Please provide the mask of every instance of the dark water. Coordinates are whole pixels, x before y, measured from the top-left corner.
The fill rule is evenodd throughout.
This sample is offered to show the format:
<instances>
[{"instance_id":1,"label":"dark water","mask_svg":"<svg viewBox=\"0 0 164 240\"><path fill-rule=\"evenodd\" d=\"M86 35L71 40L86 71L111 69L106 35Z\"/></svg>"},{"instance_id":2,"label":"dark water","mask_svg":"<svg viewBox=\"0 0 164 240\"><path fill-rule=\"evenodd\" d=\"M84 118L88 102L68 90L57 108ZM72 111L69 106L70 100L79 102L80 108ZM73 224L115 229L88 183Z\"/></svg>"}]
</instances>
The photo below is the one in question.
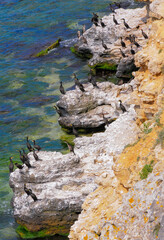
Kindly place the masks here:
<instances>
[{"instance_id":1,"label":"dark water","mask_svg":"<svg viewBox=\"0 0 164 240\"><path fill-rule=\"evenodd\" d=\"M80 79L86 79L88 72L86 61L79 59L71 53L69 48L76 42L76 34L77 30L82 29L82 24L86 24L87 28L91 27L90 19L93 12L97 12L102 16L109 13L108 6L109 0L57 0L59 1L51 0L0 0L0 139L0 218L0 240L14 240L18 239L15 231L16 225L12 216L12 210L10 206L10 201L12 194L8 184L9 175L8 171L9 157L13 155L14 161L18 161L18 154L16 150L25 146L25 137L28 135L30 139L36 139L39 144L45 150L53 150L62 151L63 147L61 139L66 133L63 132L57 122L58 117L53 107L54 103L59 99L59 81L63 80L65 88L70 88L73 84L72 73L76 72ZM58 37L62 38L61 46L47 56L39 58L30 58L31 55L41 50L46 46L54 42ZM52 239L64 239L56 237Z\"/></svg>"}]
</instances>

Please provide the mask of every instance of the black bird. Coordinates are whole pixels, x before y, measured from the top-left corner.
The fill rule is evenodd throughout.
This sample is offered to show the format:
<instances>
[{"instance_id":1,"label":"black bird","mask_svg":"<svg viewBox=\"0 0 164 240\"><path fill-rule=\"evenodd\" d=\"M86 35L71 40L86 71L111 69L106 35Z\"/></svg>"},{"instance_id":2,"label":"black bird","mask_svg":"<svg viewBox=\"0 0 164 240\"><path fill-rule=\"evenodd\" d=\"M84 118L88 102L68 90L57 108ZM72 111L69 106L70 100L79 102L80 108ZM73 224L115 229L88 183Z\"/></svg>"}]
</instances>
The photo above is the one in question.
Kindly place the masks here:
<instances>
[{"instance_id":1,"label":"black bird","mask_svg":"<svg viewBox=\"0 0 164 240\"><path fill-rule=\"evenodd\" d=\"M106 27L106 26L102 20L103 19L100 19L100 23L103 28Z\"/></svg>"},{"instance_id":2,"label":"black bird","mask_svg":"<svg viewBox=\"0 0 164 240\"><path fill-rule=\"evenodd\" d=\"M127 23L126 23L124 18L120 19L123 20L124 24L124 25L127 29L131 29Z\"/></svg>"},{"instance_id":3,"label":"black bird","mask_svg":"<svg viewBox=\"0 0 164 240\"><path fill-rule=\"evenodd\" d=\"M132 45L130 51L133 56L135 53L134 49L132 49Z\"/></svg>"},{"instance_id":4,"label":"black bird","mask_svg":"<svg viewBox=\"0 0 164 240\"><path fill-rule=\"evenodd\" d=\"M66 93L62 84L62 81L60 81L60 88L59 89L62 95L63 94L64 95Z\"/></svg>"},{"instance_id":5,"label":"black bird","mask_svg":"<svg viewBox=\"0 0 164 240\"><path fill-rule=\"evenodd\" d=\"M141 47L136 41L135 39L133 43L138 47L136 48Z\"/></svg>"},{"instance_id":6,"label":"black bird","mask_svg":"<svg viewBox=\"0 0 164 240\"><path fill-rule=\"evenodd\" d=\"M127 111L123 104L122 103L121 99L120 101L119 99L120 105L120 107L123 113Z\"/></svg>"},{"instance_id":7,"label":"black bird","mask_svg":"<svg viewBox=\"0 0 164 240\"><path fill-rule=\"evenodd\" d=\"M97 22L98 24L98 18L99 16L97 14L93 13L92 12L93 16L91 20L93 22Z\"/></svg>"},{"instance_id":8,"label":"black bird","mask_svg":"<svg viewBox=\"0 0 164 240\"><path fill-rule=\"evenodd\" d=\"M85 90L83 86L79 81L75 73L73 73L74 78L75 82L75 85L79 87L79 89L83 92L85 92Z\"/></svg>"},{"instance_id":9,"label":"black bird","mask_svg":"<svg viewBox=\"0 0 164 240\"><path fill-rule=\"evenodd\" d=\"M25 183L24 185L24 190L28 196L32 193L32 190L27 188Z\"/></svg>"},{"instance_id":10,"label":"black bird","mask_svg":"<svg viewBox=\"0 0 164 240\"><path fill-rule=\"evenodd\" d=\"M18 150L20 155L20 159L22 162L23 164L25 161L25 160L24 156L23 156L21 151L19 150Z\"/></svg>"},{"instance_id":11,"label":"black bird","mask_svg":"<svg viewBox=\"0 0 164 240\"><path fill-rule=\"evenodd\" d=\"M67 145L71 153L72 151L75 155L74 150L74 146L69 143L66 141L64 141Z\"/></svg>"},{"instance_id":12,"label":"black bird","mask_svg":"<svg viewBox=\"0 0 164 240\"><path fill-rule=\"evenodd\" d=\"M34 168L36 167L32 167L29 161L24 161L24 164L29 168Z\"/></svg>"},{"instance_id":13,"label":"black bird","mask_svg":"<svg viewBox=\"0 0 164 240\"><path fill-rule=\"evenodd\" d=\"M57 107L59 106L54 105L54 107L56 111L59 115L60 117L68 115L68 113L66 109L62 107Z\"/></svg>"},{"instance_id":14,"label":"black bird","mask_svg":"<svg viewBox=\"0 0 164 240\"><path fill-rule=\"evenodd\" d=\"M106 51L108 49L107 45L103 42L103 39L102 41L102 45Z\"/></svg>"},{"instance_id":15,"label":"black bird","mask_svg":"<svg viewBox=\"0 0 164 240\"><path fill-rule=\"evenodd\" d=\"M113 20L116 25L120 25L119 24L116 19L114 13L113 16Z\"/></svg>"},{"instance_id":16,"label":"black bird","mask_svg":"<svg viewBox=\"0 0 164 240\"><path fill-rule=\"evenodd\" d=\"M99 88L96 82L95 77L94 78L91 74L88 76L88 80L94 87Z\"/></svg>"},{"instance_id":17,"label":"black bird","mask_svg":"<svg viewBox=\"0 0 164 240\"><path fill-rule=\"evenodd\" d=\"M93 23L96 27L99 26L97 22L93 20L92 23L93 21Z\"/></svg>"},{"instance_id":18,"label":"black bird","mask_svg":"<svg viewBox=\"0 0 164 240\"><path fill-rule=\"evenodd\" d=\"M23 169L24 166L20 164L16 163L15 162L15 166L19 169Z\"/></svg>"},{"instance_id":19,"label":"black bird","mask_svg":"<svg viewBox=\"0 0 164 240\"><path fill-rule=\"evenodd\" d=\"M126 45L124 41L123 43L122 37L120 37L121 41L121 46L124 48L126 48Z\"/></svg>"},{"instance_id":20,"label":"black bird","mask_svg":"<svg viewBox=\"0 0 164 240\"><path fill-rule=\"evenodd\" d=\"M119 48L121 53L122 57L126 57L125 53Z\"/></svg>"},{"instance_id":21,"label":"black bird","mask_svg":"<svg viewBox=\"0 0 164 240\"><path fill-rule=\"evenodd\" d=\"M29 194L34 201L34 202L38 200L38 199L34 193L33 192L29 192L31 193Z\"/></svg>"},{"instance_id":22,"label":"black bird","mask_svg":"<svg viewBox=\"0 0 164 240\"><path fill-rule=\"evenodd\" d=\"M109 4L109 5L111 12L116 13L113 7L112 8L112 4Z\"/></svg>"},{"instance_id":23,"label":"black bird","mask_svg":"<svg viewBox=\"0 0 164 240\"><path fill-rule=\"evenodd\" d=\"M93 17L98 18L99 16L95 13L93 11L92 15L93 13Z\"/></svg>"},{"instance_id":24,"label":"black bird","mask_svg":"<svg viewBox=\"0 0 164 240\"><path fill-rule=\"evenodd\" d=\"M34 148L38 150L39 152L41 149L41 147L40 146L36 144L35 140L33 140L33 144Z\"/></svg>"},{"instance_id":25,"label":"black bird","mask_svg":"<svg viewBox=\"0 0 164 240\"><path fill-rule=\"evenodd\" d=\"M32 151L33 148L32 147L30 143L29 144L28 135L26 138L26 144L29 151Z\"/></svg>"},{"instance_id":26,"label":"black bird","mask_svg":"<svg viewBox=\"0 0 164 240\"><path fill-rule=\"evenodd\" d=\"M24 149L22 147L23 155L22 153L24 160L29 161L29 158Z\"/></svg>"},{"instance_id":27,"label":"black bird","mask_svg":"<svg viewBox=\"0 0 164 240\"><path fill-rule=\"evenodd\" d=\"M40 160L34 149L33 150L33 156L36 161L40 161L39 160L41 161L41 158Z\"/></svg>"},{"instance_id":28,"label":"black bird","mask_svg":"<svg viewBox=\"0 0 164 240\"><path fill-rule=\"evenodd\" d=\"M76 129L72 123L72 133L76 136L74 137L79 137L78 131Z\"/></svg>"},{"instance_id":29,"label":"black bird","mask_svg":"<svg viewBox=\"0 0 164 240\"><path fill-rule=\"evenodd\" d=\"M148 39L148 37L146 33L141 29L143 37L146 39Z\"/></svg>"},{"instance_id":30,"label":"black bird","mask_svg":"<svg viewBox=\"0 0 164 240\"><path fill-rule=\"evenodd\" d=\"M14 169L14 165L12 161L13 158L11 157L9 158L10 162L9 167L9 172L12 173Z\"/></svg>"}]
</instances>

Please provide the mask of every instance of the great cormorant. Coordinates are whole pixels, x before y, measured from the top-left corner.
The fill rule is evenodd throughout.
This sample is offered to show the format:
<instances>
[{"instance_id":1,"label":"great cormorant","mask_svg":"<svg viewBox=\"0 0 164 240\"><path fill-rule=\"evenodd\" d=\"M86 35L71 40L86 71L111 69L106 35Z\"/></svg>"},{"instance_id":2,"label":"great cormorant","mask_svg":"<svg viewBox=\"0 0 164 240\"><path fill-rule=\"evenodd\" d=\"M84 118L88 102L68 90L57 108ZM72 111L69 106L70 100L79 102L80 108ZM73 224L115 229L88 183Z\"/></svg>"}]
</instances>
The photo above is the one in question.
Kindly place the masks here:
<instances>
[{"instance_id":1,"label":"great cormorant","mask_svg":"<svg viewBox=\"0 0 164 240\"><path fill-rule=\"evenodd\" d=\"M38 150L39 152L41 149L41 147L40 146L36 144L35 140L33 140L33 144L34 148Z\"/></svg>"},{"instance_id":2,"label":"great cormorant","mask_svg":"<svg viewBox=\"0 0 164 240\"><path fill-rule=\"evenodd\" d=\"M123 43L122 37L120 37L121 41L121 46L124 48L126 48L126 45L124 41Z\"/></svg>"},{"instance_id":3,"label":"great cormorant","mask_svg":"<svg viewBox=\"0 0 164 240\"><path fill-rule=\"evenodd\" d=\"M114 13L113 16L113 20L116 25L120 25L119 24L116 19Z\"/></svg>"},{"instance_id":4,"label":"great cormorant","mask_svg":"<svg viewBox=\"0 0 164 240\"><path fill-rule=\"evenodd\" d=\"M127 29L131 29L129 25L126 23L124 18L120 19L123 20L124 24L124 25Z\"/></svg>"},{"instance_id":5,"label":"great cormorant","mask_svg":"<svg viewBox=\"0 0 164 240\"><path fill-rule=\"evenodd\" d=\"M59 89L62 95L63 94L64 95L66 93L62 84L62 81L60 81L60 88Z\"/></svg>"},{"instance_id":6,"label":"great cormorant","mask_svg":"<svg viewBox=\"0 0 164 240\"><path fill-rule=\"evenodd\" d=\"M122 103L121 99L120 101L119 99L120 105L120 107L123 113L127 111L123 104Z\"/></svg>"},{"instance_id":7,"label":"great cormorant","mask_svg":"<svg viewBox=\"0 0 164 240\"><path fill-rule=\"evenodd\" d=\"M14 165L12 161L13 158L11 157L8 159L10 160L9 169L10 173L12 173L14 169Z\"/></svg>"}]
</instances>

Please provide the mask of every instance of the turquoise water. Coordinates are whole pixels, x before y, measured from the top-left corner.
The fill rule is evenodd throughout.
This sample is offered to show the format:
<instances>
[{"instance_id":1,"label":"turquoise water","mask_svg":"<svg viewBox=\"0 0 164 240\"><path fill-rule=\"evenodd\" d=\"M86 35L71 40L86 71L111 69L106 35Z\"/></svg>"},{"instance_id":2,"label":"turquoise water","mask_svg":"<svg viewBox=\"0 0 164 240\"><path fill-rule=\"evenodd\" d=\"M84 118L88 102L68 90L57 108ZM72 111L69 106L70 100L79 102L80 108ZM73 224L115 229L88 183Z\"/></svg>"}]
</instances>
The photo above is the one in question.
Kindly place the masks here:
<instances>
[{"instance_id":1,"label":"turquoise water","mask_svg":"<svg viewBox=\"0 0 164 240\"><path fill-rule=\"evenodd\" d=\"M90 19L92 16L92 12L98 12L101 17L109 12L108 7L109 0L77 0L64 0L60 1L50 0L35 0L31 1L27 0L0 0L0 93L0 138L1 136L0 148L0 240L15 240L19 238L15 232L16 225L13 218L10 203L12 192L8 184L9 175L8 171L9 157L13 155L14 161L19 161L17 150L25 146L25 137L28 135L30 139L37 139L37 143L45 150L54 150L59 151L63 150L61 138L65 133L61 129L57 121L58 117L53 107L54 103L59 99L59 81L62 80L66 89L73 85L72 73L76 72L80 79L86 79L88 72L88 68L85 60L81 60L72 54L69 49L76 41L76 34L77 30L81 29L84 23L88 29L91 25ZM56 41L58 37L62 38L61 46L53 51L49 55L39 58L30 58L31 55L38 52L48 45ZM56 237L53 239L60 239Z\"/></svg>"}]
</instances>

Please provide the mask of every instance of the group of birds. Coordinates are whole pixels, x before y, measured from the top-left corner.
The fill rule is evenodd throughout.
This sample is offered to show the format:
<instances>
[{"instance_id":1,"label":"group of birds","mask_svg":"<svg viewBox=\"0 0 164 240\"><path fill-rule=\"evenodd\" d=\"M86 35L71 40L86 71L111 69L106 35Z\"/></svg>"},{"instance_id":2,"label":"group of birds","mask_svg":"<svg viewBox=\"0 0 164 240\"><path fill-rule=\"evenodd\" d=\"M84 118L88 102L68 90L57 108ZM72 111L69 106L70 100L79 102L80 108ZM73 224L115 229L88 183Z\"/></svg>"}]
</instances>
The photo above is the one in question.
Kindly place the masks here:
<instances>
[{"instance_id":1,"label":"group of birds","mask_svg":"<svg viewBox=\"0 0 164 240\"><path fill-rule=\"evenodd\" d=\"M115 16L116 12L115 13L115 8L122 8L127 7L131 4L128 2L129 3L123 2L119 2L121 3L114 2L114 8L112 4L109 4L110 8L110 9L113 13L113 22L114 22L116 26L121 24L117 22L117 20ZM99 22L99 17L96 13L92 12L93 16L92 15L91 21L96 27L100 27L105 28L106 26L106 24L102 21L102 17ZM129 40L131 43L131 47L130 52L133 56L135 53L135 51L132 46L134 44L137 48L141 47L139 43L136 40L136 36L134 35L130 35L130 36L125 38L125 40ZM82 39L83 43L88 44L87 40L83 35L86 29L84 24L83 26L82 29L82 35L79 34L81 34L79 30L77 33L77 35L79 39ZM131 28L124 18L120 19L123 20L123 23L126 29L131 29ZM121 46L125 49L126 48L126 44L123 40L121 36L120 38L120 42ZM146 39L148 39L148 35L141 29L142 36ZM102 45L105 50L107 50L109 49L106 44L105 45L103 38L102 41ZM122 49L120 49L121 54L123 58L128 56L124 53ZM139 26L135 27L138 28L139 28Z\"/></svg>"},{"instance_id":2,"label":"group of birds","mask_svg":"<svg viewBox=\"0 0 164 240\"><path fill-rule=\"evenodd\" d=\"M29 168L28 169L32 168L36 168L35 167L31 165L28 155L22 147L22 152L21 150L17 150L19 151L20 159L23 164L22 165L18 163L13 163L13 157L11 157L9 158L10 162L9 167L9 171L11 174L14 170L14 164L18 169L22 170L25 165ZM42 161L38 156L36 152L36 150L39 151L41 150L41 148L38 144L37 145L35 140L33 140L33 146L31 145L29 140L27 136L26 139L26 144L27 148L29 151L30 153L31 151L33 152L33 156L36 161ZM28 196L31 196L34 201L36 201L38 200L36 196L32 191L32 190L27 188L25 183L24 186L24 190Z\"/></svg>"}]
</instances>

